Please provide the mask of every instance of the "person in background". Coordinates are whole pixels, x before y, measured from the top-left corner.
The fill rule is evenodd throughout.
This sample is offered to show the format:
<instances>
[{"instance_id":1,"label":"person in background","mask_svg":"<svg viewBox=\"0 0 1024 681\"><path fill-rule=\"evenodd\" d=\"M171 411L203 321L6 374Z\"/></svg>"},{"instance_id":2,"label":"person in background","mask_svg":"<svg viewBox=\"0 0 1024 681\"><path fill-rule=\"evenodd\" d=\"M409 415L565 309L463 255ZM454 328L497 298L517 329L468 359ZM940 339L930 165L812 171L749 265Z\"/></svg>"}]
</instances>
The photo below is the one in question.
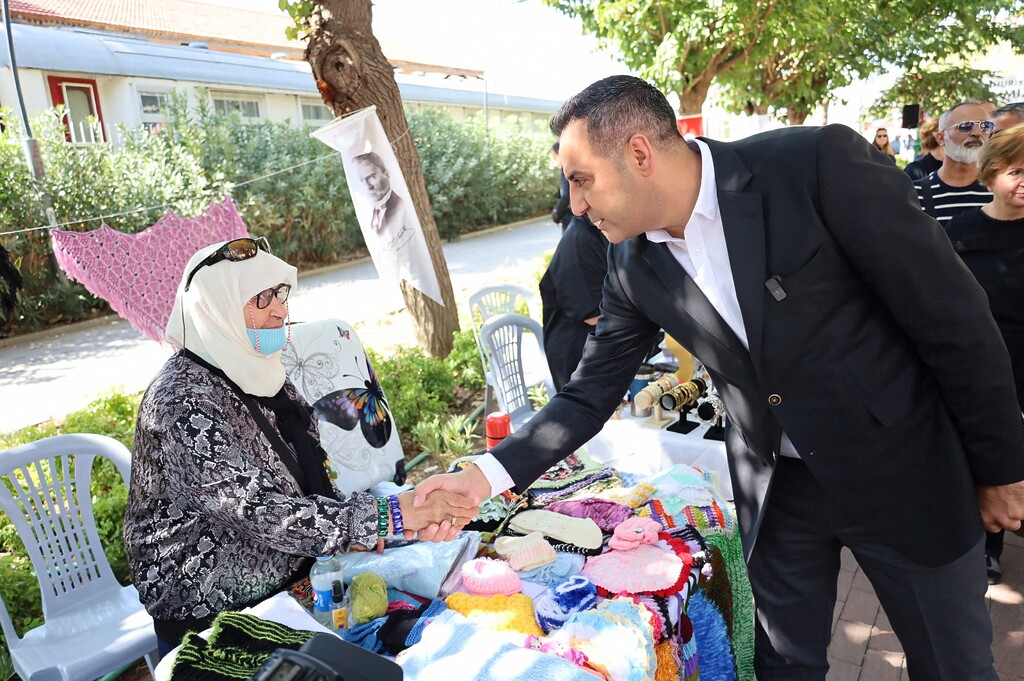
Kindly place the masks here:
<instances>
[{"instance_id":1,"label":"person in background","mask_svg":"<svg viewBox=\"0 0 1024 681\"><path fill-rule=\"evenodd\" d=\"M178 288L165 339L180 349L167 361L143 395L138 413L124 531L129 566L141 600L154 621L161 656L179 644L187 631L203 631L220 611L247 607L277 592L308 573L311 557L377 548L380 536L398 529L392 505L364 492L343 499L331 482L313 411L286 377L280 357L287 340L287 300L296 283L296 268L271 255L265 239L242 238L206 247L191 257ZM407 533L439 522L445 538L451 526L466 524L476 513L475 504L450 493L428 499L420 508L412 508L412 491L394 497Z\"/></svg>"},{"instance_id":2,"label":"person in background","mask_svg":"<svg viewBox=\"0 0 1024 681\"><path fill-rule=\"evenodd\" d=\"M1024 410L1024 125L1019 123L1012 127L996 130L982 152L978 165L978 181L992 191L992 203L959 214L950 220L947 226L947 233L955 249L986 292L991 309L1010 354L1018 406ZM1002 577L1001 559L1004 540L1004 531L986 533L986 558L989 584L998 584Z\"/></svg>"},{"instance_id":3,"label":"person in background","mask_svg":"<svg viewBox=\"0 0 1024 681\"><path fill-rule=\"evenodd\" d=\"M1018 124L1024 122L1024 102L1014 102L1006 105L995 110L991 117L994 127L991 134L994 135L1003 130Z\"/></svg>"},{"instance_id":4,"label":"person in background","mask_svg":"<svg viewBox=\"0 0 1024 681\"><path fill-rule=\"evenodd\" d=\"M607 269L607 240L586 216L573 216L558 245L539 286L542 302L544 348L555 389L560 390L567 382L579 363L587 337L593 330L598 320L602 286Z\"/></svg>"},{"instance_id":5,"label":"person in background","mask_svg":"<svg viewBox=\"0 0 1024 681\"><path fill-rule=\"evenodd\" d=\"M981 206L991 200L991 193L977 181L977 160L994 126L985 108L977 102L970 101L957 104L941 115L936 140L944 149L943 163L939 169L920 180L914 182L920 203L926 213L945 225L951 217L970 208Z\"/></svg>"},{"instance_id":6,"label":"person in background","mask_svg":"<svg viewBox=\"0 0 1024 681\"><path fill-rule=\"evenodd\" d=\"M904 172L913 180L923 179L933 172L937 171L942 165L944 150L939 144L936 137L939 123L938 118L931 118L924 122L919 129L919 136L922 154L904 168Z\"/></svg>"},{"instance_id":7,"label":"person in background","mask_svg":"<svg viewBox=\"0 0 1024 681\"><path fill-rule=\"evenodd\" d=\"M874 139L872 144L877 150L881 152L889 158L895 163L896 153L889 139L887 128L877 128Z\"/></svg>"},{"instance_id":8,"label":"person in background","mask_svg":"<svg viewBox=\"0 0 1024 681\"><path fill-rule=\"evenodd\" d=\"M551 217L552 221L559 225L563 232L567 229L573 217L572 213L570 209L568 181L565 176L558 161L559 149L559 144L556 140L551 149L551 156L559 168L559 182L558 199L551 212Z\"/></svg>"},{"instance_id":9,"label":"person in background","mask_svg":"<svg viewBox=\"0 0 1024 681\"><path fill-rule=\"evenodd\" d=\"M741 536L756 607L755 674L760 681L826 679L842 546L848 546L872 584L905 653L911 679L994 680L991 621L985 599L984 527L1018 529L1024 516L1024 435L1006 350L981 288L956 256L940 226L920 209L908 178L846 126L792 127L725 143L699 137L689 143L678 134L675 110L659 90L633 76L609 76L566 101L552 119L576 215L586 214L611 242L600 318L572 380L529 422L460 472L430 477L417 487L417 497L444 488L479 500L513 486L523 491L544 471L596 435L615 409L660 328L702 360L726 408L729 464Z\"/></svg>"}]
</instances>

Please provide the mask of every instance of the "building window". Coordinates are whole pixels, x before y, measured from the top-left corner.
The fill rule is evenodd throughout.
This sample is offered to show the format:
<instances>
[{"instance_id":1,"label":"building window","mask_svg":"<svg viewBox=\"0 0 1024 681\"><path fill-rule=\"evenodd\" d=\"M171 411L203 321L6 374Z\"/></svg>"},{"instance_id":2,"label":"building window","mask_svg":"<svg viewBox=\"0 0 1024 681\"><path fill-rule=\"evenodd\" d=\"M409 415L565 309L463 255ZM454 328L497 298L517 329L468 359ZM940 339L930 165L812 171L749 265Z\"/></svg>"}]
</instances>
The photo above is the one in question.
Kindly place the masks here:
<instances>
[{"instance_id":1,"label":"building window","mask_svg":"<svg viewBox=\"0 0 1024 681\"><path fill-rule=\"evenodd\" d=\"M151 134L156 134L162 130L166 120L166 114L169 97L167 93L157 92L139 92L142 126Z\"/></svg>"},{"instance_id":2,"label":"building window","mask_svg":"<svg viewBox=\"0 0 1024 681\"><path fill-rule=\"evenodd\" d=\"M63 105L67 108L64 120L66 128L66 136L69 141L75 144L104 142L103 119L95 80L49 76L48 80L53 106Z\"/></svg>"},{"instance_id":3,"label":"building window","mask_svg":"<svg viewBox=\"0 0 1024 681\"><path fill-rule=\"evenodd\" d=\"M230 115L237 112L245 122L258 122L261 118L260 98L246 95L230 93L212 93L212 97L215 113L222 115Z\"/></svg>"},{"instance_id":4,"label":"building window","mask_svg":"<svg viewBox=\"0 0 1024 681\"><path fill-rule=\"evenodd\" d=\"M330 109L321 103L314 100L301 100L301 107L302 123L309 125L314 125L319 126L331 121L334 117Z\"/></svg>"}]
</instances>

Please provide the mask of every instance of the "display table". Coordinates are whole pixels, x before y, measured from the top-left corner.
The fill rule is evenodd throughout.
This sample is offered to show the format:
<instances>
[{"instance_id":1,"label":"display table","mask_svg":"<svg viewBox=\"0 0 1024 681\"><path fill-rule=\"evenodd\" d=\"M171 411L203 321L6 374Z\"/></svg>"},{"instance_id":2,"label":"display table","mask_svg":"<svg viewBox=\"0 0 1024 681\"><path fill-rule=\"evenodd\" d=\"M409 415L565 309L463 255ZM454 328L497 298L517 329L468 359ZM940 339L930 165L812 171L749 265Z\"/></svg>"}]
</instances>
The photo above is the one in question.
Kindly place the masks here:
<instances>
[{"instance_id":1,"label":"display table","mask_svg":"<svg viewBox=\"0 0 1024 681\"><path fill-rule=\"evenodd\" d=\"M623 409L620 418L609 420L601 431L584 446L587 455L594 460L631 474L651 476L676 464L685 464L704 470L719 472L717 485L725 499L732 500L733 495L724 441L703 439L710 426L701 425L689 433L681 434L662 428L653 428L642 425L645 418L633 417L627 407ZM672 413L673 420L678 417Z\"/></svg>"}]
</instances>

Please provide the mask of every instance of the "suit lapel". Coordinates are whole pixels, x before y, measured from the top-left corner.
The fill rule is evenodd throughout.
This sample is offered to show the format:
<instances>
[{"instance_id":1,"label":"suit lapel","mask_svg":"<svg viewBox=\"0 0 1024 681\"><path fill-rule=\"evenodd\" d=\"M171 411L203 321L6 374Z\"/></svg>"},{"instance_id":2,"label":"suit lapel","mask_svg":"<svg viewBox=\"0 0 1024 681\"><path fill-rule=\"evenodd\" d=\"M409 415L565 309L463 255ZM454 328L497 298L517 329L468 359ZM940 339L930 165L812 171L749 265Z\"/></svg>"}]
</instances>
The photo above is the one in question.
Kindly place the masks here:
<instances>
[{"instance_id":1,"label":"suit lapel","mask_svg":"<svg viewBox=\"0 0 1024 681\"><path fill-rule=\"evenodd\" d=\"M759 366L762 340L766 273L765 234L761 194L743 190L751 178L751 173L728 145L703 139L712 151L719 203L732 273L751 356L755 366Z\"/></svg>"},{"instance_id":2,"label":"suit lapel","mask_svg":"<svg viewBox=\"0 0 1024 681\"><path fill-rule=\"evenodd\" d=\"M644 237L638 237L642 243L644 259L671 295L672 304L678 307L690 317L708 334L724 348L741 359L746 360L747 354L742 344L726 323L664 244L651 243ZM684 342L683 338L676 338L679 342L692 349L694 344Z\"/></svg>"}]
</instances>

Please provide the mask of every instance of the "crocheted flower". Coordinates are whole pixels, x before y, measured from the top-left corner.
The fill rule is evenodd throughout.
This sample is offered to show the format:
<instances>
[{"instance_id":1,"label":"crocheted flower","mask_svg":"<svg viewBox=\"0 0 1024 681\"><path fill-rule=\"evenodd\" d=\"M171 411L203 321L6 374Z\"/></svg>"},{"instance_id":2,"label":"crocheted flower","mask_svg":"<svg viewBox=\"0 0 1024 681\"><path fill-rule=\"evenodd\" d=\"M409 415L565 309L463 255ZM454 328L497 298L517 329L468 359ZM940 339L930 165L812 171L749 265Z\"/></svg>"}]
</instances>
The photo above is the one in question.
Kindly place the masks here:
<instances>
[{"instance_id":1,"label":"crocheted flower","mask_svg":"<svg viewBox=\"0 0 1024 681\"><path fill-rule=\"evenodd\" d=\"M658 533L663 529L661 525L652 519L643 517L631 517L618 524L615 528L613 535L608 544L609 548L620 551L626 551L635 549L645 544L654 544L658 539Z\"/></svg>"}]
</instances>

